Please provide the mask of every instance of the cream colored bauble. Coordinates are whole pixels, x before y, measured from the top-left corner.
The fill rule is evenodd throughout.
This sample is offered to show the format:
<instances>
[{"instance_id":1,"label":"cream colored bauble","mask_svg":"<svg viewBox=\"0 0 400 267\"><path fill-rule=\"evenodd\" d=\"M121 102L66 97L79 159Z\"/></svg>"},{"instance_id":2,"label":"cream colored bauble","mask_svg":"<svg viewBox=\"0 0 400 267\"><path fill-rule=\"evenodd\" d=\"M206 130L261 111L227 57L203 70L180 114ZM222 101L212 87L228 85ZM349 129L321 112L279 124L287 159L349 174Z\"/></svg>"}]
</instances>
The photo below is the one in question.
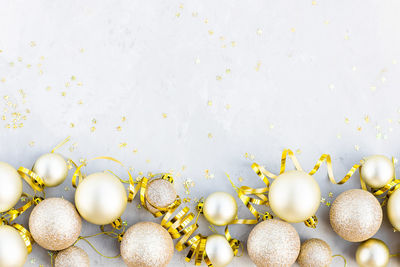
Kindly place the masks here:
<instances>
[{"instance_id":1,"label":"cream colored bauble","mask_svg":"<svg viewBox=\"0 0 400 267\"><path fill-rule=\"evenodd\" d=\"M332 252L330 246L324 241L320 239L313 238L303 242L300 249L300 253L297 260L298 264L302 267L329 267L332 261Z\"/></svg>"},{"instance_id":2,"label":"cream colored bauble","mask_svg":"<svg viewBox=\"0 0 400 267\"><path fill-rule=\"evenodd\" d=\"M46 249L56 251L65 249L71 246L78 238L80 234L82 225L82 221L74 206L67 200L60 198L49 198L42 201L33 209L29 219L29 229L33 238L37 244Z\"/></svg>"},{"instance_id":3,"label":"cream colored bauble","mask_svg":"<svg viewBox=\"0 0 400 267\"><path fill-rule=\"evenodd\" d=\"M295 228L288 223L275 219L270 219L257 224L250 233L247 243L248 254L257 267L282 266L289 266L295 263L300 251L300 238Z\"/></svg>"},{"instance_id":4,"label":"cream colored bauble","mask_svg":"<svg viewBox=\"0 0 400 267\"><path fill-rule=\"evenodd\" d=\"M394 228L398 231L400 231L400 189L397 189L397 190L393 192L389 198L387 205L387 209L388 215L389 220Z\"/></svg>"},{"instance_id":5,"label":"cream colored bauble","mask_svg":"<svg viewBox=\"0 0 400 267\"><path fill-rule=\"evenodd\" d=\"M383 216L381 207L378 201L370 192L359 189L353 189L341 193L332 204L330 210L330 223L334 231L345 240L352 242L360 242L371 238L379 229L381 225Z\"/></svg>"},{"instance_id":6,"label":"cream colored bauble","mask_svg":"<svg viewBox=\"0 0 400 267\"><path fill-rule=\"evenodd\" d=\"M291 171L285 172L279 175L272 183L269 190L269 203L272 210L279 218L288 222L295 223L306 221L316 213L320 204L321 198L320 187L313 177L302 171L293 170L295 171Z\"/></svg>"},{"instance_id":7,"label":"cream colored bauble","mask_svg":"<svg viewBox=\"0 0 400 267\"><path fill-rule=\"evenodd\" d=\"M206 219L212 224L219 226L223 226L228 224L232 222L236 218L237 212L237 204L235 199L229 194L225 192L216 192L211 194L205 199L203 208L203 212Z\"/></svg>"},{"instance_id":8,"label":"cream colored bauble","mask_svg":"<svg viewBox=\"0 0 400 267\"><path fill-rule=\"evenodd\" d=\"M214 234L207 237L206 246L205 248L206 254L213 265L215 267L224 267L229 265L233 259L234 255L233 251L230 245L225 236L217 234Z\"/></svg>"},{"instance_id":9,"label":"cream colored bauble","mask_svg":"<svg viewBox=\"0 0 400 267\"><path fill-rule=\"evenodd\" d=\"M56 267L90 267L90 262L88 254L82 249L78 247L74 246L72 246L62 251L58 252L55 258L54 265Z\"/></svg>"},{"instance_id":10,"label":"cream colored bauble","mask_svg":"<svg viewBox=\"0 0 400 267\"><path fill-rule=\"evenodd\" d=\"M390 256L389 249L386 244L382 241L377 239L372 238L360 244L356 252L356 261L360 267L385 267L388 265Z\"/></svg>"},{"instance_id":11,"label":"cream colored bauble","mask_svg":"<svg viewBox=\"0 0 400 267\"><path fill-rule=\"evenodd\" d=\"M164 229L161 225L151 222L140 222L130 227L125 233L121 242L121 255L123 260L128 267L166 267L172 258L174 250L174 245L171 237L167 230Z\"/></svg>"},{"instance_id":12,"label":"cream colored bauble","mask_svg":"<svg viewBox=\"0 0 400 267\"><path fill-rule=\"evenodd\" d=\"M363 163L361 167L361 176L364 182L369 186L376 189L384 186L393 180L395 173L393 162L385 156L381 155L373 155L365 158Z\"/></svg>"},{"instance_id":13,"label":"cream colored bauble","mask_svg":"<svg viewBox=\"0 0 400 267\"><path fill-rule=\"evenodd\" d=\"M93 224L102 225L110 224L121 216L125 210L127 205L127 193L121 181L116 177L108 173L99 172L89 175L80 182L75 193L75 204L80 214L84 219Z\"/></svg>"},{"instance_id":14,"label":"cream colored bauble","mask_svg":"<svg viewBox=\"0 0 400 267\"><path fill-rule=\"evenodd\" d=\"M19 232L14 228L10 226L6 225L0 225L0 267L23 267L28 255L28 251L24 241Z\"/></svg>"},{"instance_id":15,"label":"cream colored bauble","mask_svg":"<svg viewBox=\"0 0 400 267\"><path fill-rule=\"evenodd\" d=\"M147 186L146 195L146 199L151 206L155 207L166 208L174 202L177 196L176 190L175 189L172 183L164 179L159 178L161 179L157 179L151 180Z\"/></svg>"},{"instance_id":16,"label":"cream colored bauble","mask_svg":"<svg viewBox=\"0 0 400 267\"><path fill-rule=\"evenodd\" d=\"M64 158L60 154L54 153L48 153L39 157L36 161L32 169L32 171L36 174L42 179L45 186L50 187L54 187L59 185L64 182L68 174L68 167L66 162Z\"/></svg>"},{"instance_id":17,"label":"cream colored bauble","mask_svg":"<svg viewBox=\"0 0 400 267\"><path fill-rule=\"evenodd\" d=\"M15 206L19 200L21 196L22 192L22 182L21 178L16 169L7 163L3 162L0 162L0 212L4 212L9 210Z\"/></svg>"}]
</instances>

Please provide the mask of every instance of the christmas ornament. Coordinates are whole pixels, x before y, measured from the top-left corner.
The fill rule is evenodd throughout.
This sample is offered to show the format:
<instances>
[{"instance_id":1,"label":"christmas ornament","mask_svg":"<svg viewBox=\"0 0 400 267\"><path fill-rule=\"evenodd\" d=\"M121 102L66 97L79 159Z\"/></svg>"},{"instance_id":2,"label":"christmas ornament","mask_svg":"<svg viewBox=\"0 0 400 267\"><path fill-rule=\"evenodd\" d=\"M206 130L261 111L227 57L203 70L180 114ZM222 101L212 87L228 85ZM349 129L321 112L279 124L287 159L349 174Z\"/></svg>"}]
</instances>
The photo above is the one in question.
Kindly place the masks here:
<instances>
[{"instance_id":1,"label":"christmas ornament","mask_svg":"<svg viewBox=\"0 0 400 267\"><path fill-rule=\"evenodd\" d=\"M84 219L93 224L102 225L110 224L121 216L126 209L127 201L127 195L124 186L118 178L108 173L99 173L101 172L89 175L80 182L75 193L75 204L80 214Z\"/></svg>"},{"instance_id":2,"label":"christmas ornament","mask_svg":"<svg viewBox=\"0 0 400 267\"><path fill-rule=\"evenodd\" d=\"M22 192L22 180L16 169L10 165L4 162L0 162L0 212L4 212L9 210L15 206L19 200L21 196Z\"/></svg>"},{"instance_id":3,"label":"christmas ornament","mask_svg":"<svg viewBox=\"0 0 400 267\"><path fill-rule=\"evenodd\" d=\"M50 187L54 187L59 185L64 182L68 174L68 167L66 162L64 158L60 154L54 153L47 153L38 158L33 166L32 171L36 174L42 179L45 186Z\"/></svg>"},{"instance_id":4,"label":"christmas ornament","mask_svg":"<svg viewBox=\"0 0 400 267\"><path fill-rule=\"evenodd\" d=\"M300 248L300 239L298 234L294 227L287 223L276 219L269 219L256 225L248 237L247 246L248 253L251 259L256 265L257 267L278 266L290 266L295 262L299 254Z\"/></svg>"},{"instance_id":5,"label":"christmas ornament","mask_svg":"<svg viewBox=\"0 0 400 267\"><path fill-rule=\"evenodd\" d=\"M400 189L396 189L390 196L388 201L387 203L387 207L388 217L390 222L394 228L398 231L400 231Z\"/></svg>"},{"instance_id":6,"label":"christmas ornament","mask_svg":"<svg viewBox=\"0 0 400 267\"><path fill-rule=\"evenodd\" d=\"M213 235L207 237L206 245L205 250L206 254L213 265L215 267L224 267L230 264L230 263L233 259L234 255L234 253L230 245L225 236L217 234L213 234Z\"/></svg>"},{"instance_id":7,"label":"christmas ornament","mask_svg":"<svg viewBox=\"0 0 400 267\"><path fill-rule=\"evenodd\" d=\"M0 225L0 267L23 267L28 255L28 251L24 241L19 232L13 227L6 225Z\"/></svg>"},{"instance_id":8,"label":"christmas ornament","mask_svg":"<svg viewBox=\"0 0 400 267\"><path fill-rule=\"evenodd\" d=\"M74 206L67 200L60 198L49 198L42 201L33 209L29 219L29 226L33 239L42 247L46 249L56 251L65 249L72 245L78 238L80 234L82 224L81 219Z\"/></svg>"},{"instance_id":9,"label":"christmas ornament","mask_svg":"<svg viewBox=\"0 0 400 267\"><path fill-rule=\"evenodd\" d=\"M390 256L389 250L387 246L383 241L376 239L372 238L360 244L356 252L356 261L360 267L384 267L388 265Z\"/></svg>"},{"instance_id":10,"label":"christmas ornament","mask_svg":"<svg viewBox=\"0 0 400 267\"><path fill-rule=\"evenodd\" d=\"M320 239L313 238L303 242L300 249L300 253L297 259L298 264L302 267L326 267L330 266L332 259L332 252L330 246L324 241Z\"/></svg>"},{"instance_id":11,"label":"christmas ornament","mask_svg":"<svg viewBox=\"0 0 400 267\"><path fill-rule=\"evenodd\" d=\"M72 246L68 248L57 253L54 263L55 267L89 267L90 265L89 257L87 253L82 249L78 247L74 246Z\"/></svg>"},{"instance_id":12,"label":"christmas ornament","mask_svg":"<svg viewBox=\"0 0 400 267\"><path fill-rule=\"evenodd\" d=\"M378 201L370 192L359 189L353 189L344 192L338 196L331 206L330 213L330 222L333 229L336 233L344 239L351 242L360 242L366 240L374 235L380 228L382 221L382 210Z\"/></svg>"},{"instance_id":13,"label":"christmas ornament","mask_svg":"<svg viewBox=\"0 0 400 267\"><path fill-rule=\"evenodd\" d=\"M172 239L168 231L158 224L151 222L140 222L130 227L123 236L121 243L121 255L124 262L130 267L162 267L167 266L173 256L174 246Z\"/></svg>"},{"instance_id":14,"label":"christmas ornament","mask_svg":"<svg viewBox=\"0 0 400 267\"><path fill-rule=\"evenodd\" d=\"M381 155L373 155L365 158L363 163L361 167L361 176L364 182L370 187L375 189L380 188L384 186L392 181L395 175L394 164L390 159L385 156Z\"/></svg>"},{"instance_id":15,"label":"christmas ornament","mask_svg":"<svg viewBox=\"0 0 400 267\"><path fill-rule=\"evenodd\" d=\"M177 194L175 189L172 183L166 179L158 178L159 179L154 179L149 182L147 186L146 195L147 206L149 208L155 208L157 211L157 208L166 208L170 205L176 200Z\"/></svg>"},{"instance_id":16,"label":"christmas ornament","mask_svg":"<svg viewBox=\"0 0 400 267\"><path fill-rule=\"evenodd\" d=\"M230 194L223 192L216 192L211 194L205 199L203 208L203 212L206 219L212 224L219 226L223 226L228 224L232 222L235 218L237 214L237 204L234 198Z\"/></svg>"}]
</instances>

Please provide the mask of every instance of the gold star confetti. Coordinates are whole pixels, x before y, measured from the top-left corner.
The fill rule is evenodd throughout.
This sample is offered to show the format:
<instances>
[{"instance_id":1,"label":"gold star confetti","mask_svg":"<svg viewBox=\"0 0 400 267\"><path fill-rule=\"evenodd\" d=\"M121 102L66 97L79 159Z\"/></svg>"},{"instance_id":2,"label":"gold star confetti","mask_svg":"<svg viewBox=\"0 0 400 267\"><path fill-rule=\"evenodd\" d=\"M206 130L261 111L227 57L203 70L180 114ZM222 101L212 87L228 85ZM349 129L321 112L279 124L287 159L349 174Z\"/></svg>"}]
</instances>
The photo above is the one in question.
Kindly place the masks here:
<instances>
[{"instance_id":1,"label":"gold star confetti","mask_svg":"<svg viewBox=\"0 0 400 267\"><path fill-rule=\"evenodd\" d=\"M134 150L133 148L133 153L137 153L138 151L139 150L135 148Z\"/></svg>"},{"instance_id":2,"label":"gold star confetti","mask_svg":"<svg viewBox=\"0 0 400 267\"><path fill-rule=\"evenodd\" d=\"M296 152L296 154L300 155L302 153L301 149L297 149Z\"/></svg>"},{"instance_id":3,"label":"gold star confetti","mask_svg":"<svg viewBox=\"0 0 400 267\"><path fill-rule=\"evenodd\" d=\"M185 192L188 196L190 193L190 189L195 186L195 185L194 181L190 179L186 179L183 183L184 188L185 190Z\"/></svg>"},{"instance_id":4,"label":"gold star confetti","mask_svg":"<svg viewBox=\"0 0 400 267\"><path fill-rule=\"evenodd\" d=\"M212 133L208 133L208 137L210 140L213 136Z\"/></svg>"},{"instance_id":5,"label":"gold star confetti","mask_svg":"<svg viewBox=\"0 0 400 267\"><path fill-rule=\"evenodd\" d=\"M146 161L146 163L150 163L151 162L148 158Z\"/></svg>"},{"instance_id":6,"label":"gold star confetti","mask_svg":"<svg viewBox=\"0 0 400 267\"><path fill-rule=\"evenodd\" d=\"M259 71L262 63L260 62L262 61L258 61L255 68L256 71Z\"/></svg>"},{"instance_id":7,"label":"gold star confetti","mask_svg":"<svg viewBox=\"0 0 400 267\"><path fill-rule=\"evenodd\" d=\"M73 74L71 77L72 82L73 81L77 80L76 79L76 78Z\"/></svg>"},{"instance_id":8,"label":"gold star confetti","mask_svg":"<svg viewBox=\"0 0 400 267\"><path fill-rule=\"evenodd\" d=\"M94 117L92 120L93 125L94 124L98 123L97 122L97 121Z\"/></svg>"},{"instance_id":9,"label":"gold star confetti","mask_svg":"<svg viewBox=\"0 0 400 267\"><path fill-rule=\"evenodd\" d=\"M354 65L352 68L352 71L356 71L357 69L356 65L355 67Z\"/></svg>"},{"instance_id":10,"label":"gold star confetti","mask_svg":"<svg viewBox=\"0 0 400 267\"><path fill-rule=\"evenodd\" d=\"M357 151L359 151L360 148L359 145L355 144L357 145L354 145L354 149Z\"/></svg>"},{"instance_id":11,"label":"gold star confetti","mask_svg":"<svg viewBox=\"0 0 400 267\"><path fill-rule=\"evenodd\" d=\"M208 106L212 106L212 101L208 101L207 105L208 103Z\"/></svg>"},{"instance_id":12,"label":"gold star confetti","mask_svg":"<svg viewBox=\"0 0 400 267\"><path fill-rule=\"evenodd\" d=\"M199 64L200 62L200 60L198 56L195 60L195 64Z\"/></svg>"},{"instance_id":13,"label":"gold star confetti","mask_svg":"<svg viewBox=\"0 0 400 267\"><path fill-rule=\"evenodd\" d=\"M126 121L126 117L124 116L122 116L121 119L122 122L125 122Z\"/></svg>"},{"instance_id":14,"label":"gold star confetti","mask_svg":"<svg viewBox=\"0 0 400 267\"><path fill-rule=\"evenodd\" d=\"M322 197L321 199L321 203L325 203L325 198Z\"/></svg>"},{"instance_id":15,"label":"gold star confetti","mask_svg":"<svg viewBox=\"0 0 400 267\"><path fill-rule=\"evenodd\" d=\"M36 42L32 41L31 40L30 45L31 47L35 47L36 46Z\"/></svg>"},{"instance_id":16,"label":"gold star confetti","mask_svg":"<svg viewBox=\"0 0 400 267\"><path fill-rule=\"evenodd\" d=\"M6 79L4 77L0 79L1 82L5 83Z\"/></svg>"},{"instance_id":17,"label":"gold star confetti","mask_svg":"<svg viewBox=\"0 0 400 267\"><path fill-rule=\"evenodd\" d=\"M230 104L226 104L225 107L225 109L229 110L231 107L231 105Z\"/></svg>"},{"instance_id":18,"label":"gold star confetti","mask_svg":"<svg viewBox=\"0 0 400 267\"><path fill-rule=\"evenodd\" d=\"M179 6L180 9L183 9L184 7L183 3L182 5L181 3Z\"/></svg>"},{"instance_id":19,"label":"gold star confetti","mask_svg":"<svg viewBox=\"0 0 400 267\"><path fill-rule=\"evenodd\" d=\"M65 97L66 96L66 92L64 91L60 94Z\"/></svg>"},{"instance_id":20,"label":"gold star confetti","mask_svg":"<svg viewBox=\"0 0 400 267\"><path fill-rule=\"evenodd\" d=\"M381 77L381 82L384 83L386 82L386 78L385 77Z\"/></svg>"},{"instance_id":21,"label":"gold star confetti","mask_svg":"<svg viewBox=\"0 0 400 267\"><path fill-rule=\"evenodd\" d=\"M84 53L85 49L84 48L80 48L79 52L80 50L80 53Z\"/></svg>"},{"instance_id":22,"label":"gold star confetti","mask_svg":"<svg viewBox=\"0 0 400 267\"><path fill-rule=\"evenodd\" d=\"M121 148L125 148L127 145L127 143L125 142L123 142L119 144L120 149Z\"/></svg>"},{"instance_id":23,"label":"gold star confetti","mask_svg":"<svg viewBox=\"0 0 400 267\"><path fill-rule=\"evenodd\" d=\"M33 147L35 145L35 141L30 141L29 144L30 147Z\"/></svg>"},{"instance_id":24,"label":"gold star confetti","mask_svg":"<svg viewBox=\"0 0 400 267\"><path fill-rule=\"evenodd\" d=\"M335 89L335 88L334 84L330 84L329 86L329 90L330 88L331 90Z\"/></svg>"},{"instance_id":25,"label":"gold star confetti","mask_svg":"<svg viewBox=\"0 0 400 267\"><path fill-rule=\"evenodd\" d=\"M341 139L341 134L337 134L337 139Z\"/></svg>"},{"instance_id":26,"label":"gold star confetti","mask_svg":"<svg viewBox=\"0 0 400 267\"><path fill-rule=\"evenodd\" d=\"M230 70L229 68L225 70L226 74L230 74L231 72L231 68Z\"/></svg>"},{"instance_id":27,"label":"gold star confetti","mask_svg":"<svg viewBox=\"0 0 400 267\"><path fill-rule=\"evenodd\" d=\"M166 113L162 113L162 116L164 119L167 118L167 114Z\"/></svg>"},{"instance_id":28,"label":"gold star confetti","mask_svg":"<svg viewBox=\"0 0 400 267\"><path fill-rule=\"evenodd\" d=\"M346 34L344 38L345 40L349 40L350 38L348 34Z\"/></svg>"},{"instance_id":29,"label":"gold star confetti","mask_svg":"<svg viewBox=\"0 0 400 267\"><path fill-rule=\"evenodd\" d=\"M83 103L82 99L81 101L80 99L78 102L79 105L82 105Z\"/></svg>"},{"instance_id":30,"label":"gold star confetti","mask_svg":"<svg viewBox=\"0 0 400 267\"><path fill-rule=\"evenodd\" d=\"M261 29L257 29L257 32L256 30L257 35L262 35L262 31L263 32Z\"/></svg>"},{"instance_id":31,"label":"gold star confetti","mask_svg":"<svg viewBox=\"0 0 400 267\"><path fill-rule=\"evenodd\" d=\"M75 126L75 124L74 123L70 123L70 128L74 128Z\"/></svg>"},{"instance_id":32,"label":"gold star confetti","mask_svg":"<svg viewBox=\"0 0 400 267\"><path fill-rule=\"evenodd\" d=\"M70 191L70 188L67 186L65 186L64 189L64 191Z\"/></svg>"},{"instance_id":33,"label":"gold star confetti","mask_svg":"<svg viewBox=\"0 0 400 267\"><path fill-rule=\"evenodd\" d=\"M47 86L45 89L48 91L52 90L51 89L51 86Z\"/></svg>"},{"instance_id":34,"label":"gold star confetti","mask_svg":"<svg viewBox=\"0 0 400 267\"><path fill-rule=\"evenodd\" d=\"M371 86L370 89L372 91L376 91L377 87L375 86Z\"/></svg>"},{"instance_id":35,"label":"gold star confetti","mask_svg":"<svg viewBox=\"0 0 400 267\"><path fill-rule=\"evenodd\" d=\"M94 132L96 129L96 127L92 126L90 129L91 132Z\"/></svg>"},{"instance_id":36,"label":"gold star confetti","mask_svg":"<svg viewBox=\"0 0 400 267\"><path fill-rule=\"evenodd\" d=\"M297 30L296 29L292 27L291 30L292 34L293 33Z\"/></svg>"},{"instance_id":37,"label":"gold star confetti","mask_svg":"<svg viewBox=\"0 0 400 267\"><path fill-rule=\"evenodd\" d=\"M192 17L197 17L198 16L198 12L192 12Z\"/></svg>"},{"instance_id":38,"label":"gold star confetti","mask_svg":"<svg viewBox=\"0 0 400 267\"><path fill-rule=\"evenodd\" d=\"M178 14L177 12L175 16L178 18L179 18L181 14L178 12Z\"/></svg>"},{"instance_id":39,"label":"gold star confetti","mask_svg":"<svg viewBox=\"0 0 400 267\"><path fill-rule=\"evenodd\" d=\"M218 75L216 76L216 80L218 80L218 81L222 79L222 77Z\"/></svg>"},{"instance_id":40,"label":"gold star confetti","mask_svg":"<svg viewBox=\"0 0 400 267\"><path fill-rule=\"evenodd\" d=\"M331 192L329 192L328 195L331 199L333 197L333 193Z\"/></svg>"},{"instance_id":41,"label":"gold star confetti","mask_svg":"<svg viewBox=\"0 0 400 267\"><path fill-rule=\"evenodd\" d=\"M269 127L270 129L274 129L275 127L275 125L274 124L270 124Z\"/></svg>"},{"instance_id":42,"label":"gold star confetti","mask_svg":"<svg viewBox=\"0 0 400 267\"><path fill-rule=\"evenodd\" d=\"M345 118L345 123L348 124L349 124L350 120L347 118Z\"/></svg>"},{"instance_id":43,"label":"gold star confetti","mask_svg":"<svg viewBox=\"0 0 400 267\"><path fill-rule=\"evenodd\" d=\"M357 128L358 131L361 131L362 129L361 125L360 127L359 125Z\"/></svg>"},{"instance_id":44,"label":"gold star confetti","mask_svg":"<svg viewBox=\"0 0 400 267\"><path fill-rule=\"evenodd\" d=\"M213 35L215 33L211 30L208 31L209 35Z\"/></svg>"},{"instance_id":45,"label":"gold star confetti","mask_svg":"<svg viewBox=\"0 0 400 267\"><path fill-rule=\"evenodd\" d=\"M121 126L117 126L119 127L116 127L117 131L122 131L122 127Z\"/></svg>"},{"instance_id":46,"label":"gold star confetti","mask_svg":"<svg viewBox=\"0 0 400 267\"><path fill-rule=\"evenodd\" d=\"M204 21L205 24L208 24L208 20L207 17Z\"/></svg>"},{"instance_id":47,"label":"gold star confetti","mask_svg":"<svg viewBox=\"0 0 400 267\"><path fill-rule=\"evenodd\" d=\"M234 41L232 41L231 44L232 47L236 47L236 42Z\"/></svg>"},{"instance_id":48,"label":"gold star confetti","mask_svg":"<svg viewBox=\"0 0 400 267\"><path fill-rule=\"evenodd\" d=\"M312 5L317 5L317 2L316 1L312 1Z\"/></svg>"},{"instance_id":49,"label":"gold star confetti","mask_svg":"<svg viewBox=\"0 0 400 267\"><path fill-rule=\"evenodd\" d=\"M367 114L364 118L364 120L367 124L368 123L370 122L370 118Z\"/></svg>"},{"instance_id":50,"label":"gold star confetti","mask_svg":"<svg viewBox=\"0 0 400 267\"><path fill-rule=\"evenodd\" d=\"M329 207L331 204L331 202L326 202L326 206Z\"/></svg>"},{"instance_id":51,"label":"gold star confetti","mask_svg":"<svg viewBox=\"0 0 400 267\"><path fill-rule=\"evenodd\" d=\"M238 180L239 182L243 182L244 178L243 180L243 177L239 177Z\"/></svg>"}]
</instances>

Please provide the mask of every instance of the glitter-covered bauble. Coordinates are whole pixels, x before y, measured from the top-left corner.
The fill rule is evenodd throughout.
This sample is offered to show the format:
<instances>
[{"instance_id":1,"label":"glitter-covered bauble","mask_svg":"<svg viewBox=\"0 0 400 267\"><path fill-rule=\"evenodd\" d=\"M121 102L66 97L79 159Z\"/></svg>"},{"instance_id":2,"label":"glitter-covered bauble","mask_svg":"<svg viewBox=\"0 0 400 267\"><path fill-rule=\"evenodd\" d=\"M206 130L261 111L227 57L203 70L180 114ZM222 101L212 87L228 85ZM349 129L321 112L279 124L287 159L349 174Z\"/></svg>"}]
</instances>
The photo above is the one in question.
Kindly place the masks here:
<instances>
[{"instance_id":1,"label":"glitter-covered bauble","mask_svg":"<svg viewBox=\"0 0 400 267\"><path fill-rule=\"evenodd\" d=\"M389 198L387 205L387 211L389 220L394 228L398 231L400 231L400 189L398 189L392 193Z\"/></svg>"},{"instance_id":2,"label":"glitter-covered bauble","mask_svg":"<svg viewBox=\"0 0 400 267\"><path fill-rule=\"evenodd\" d=\"M121 181L116 177L108 173L99 172L89 175L80 182L76 190L75 197L75 204L80 214L84 219L93 224L102 225L110 224L121 216L125 210L127 205L127 193Z\"/></svg>"},{"instance_id":3,"label":"glitter-covered bauble","mask_svg":"<svg viewBox=\"0 0 400 267\"><path fill-rule=\"evenodd\" d=\"M33 166L32 171L36 174L42 179L45 186L50 187L54 187L59 185L64 182L68 174L68 167L66 162L64 158L60 154L54 153L47 153L38 158Z\"/></svg>"},{"instance_id":4,"label":"glitter-covered bauble","mask_svg":"<svg viewBox=\"0 0 400 267\"><path fill-rule=\"evenodd\" d=\"M0 267L22 267L27 259L28 251L24 241L19 232L14 228L10 226L6 225L0 225Z\"/></svg>"},{"instance_id":5,"label":"glitter-covered bauble","mask_svg":"<svg viewBox=\"0 0 400 267\"><path fill-rule=\"evenodd\" d=\"M166 208L174 202L177 196L176 190L175 189L172 183L164 179L159 178L161 179L157 179L151 180L147 186L146 195L146 199L149 204L154 207L165 208Z\"/></svg>"},{"instance_id":6,"label":"glitter-covered bauble","mask_svg":"<svg viewBox=\"0 0 400 267\"><path fill-rule=\"evenodd\" d=\"M223 226L228 224L232 222L235 218L237 214L237 205L236 201L233 196L225 192L216 192L211 194L205 199L203 208L203 212L206 219L212 224L219 226Z\"/></svg>"},{"instance_id":7,"label":"glitter-covered bauble","mask_svg":"<svg viewBox=\"0 0 400 267\"><path fill-rule=\"evenodd\" d=\"M7 163L3 162L0 162L0 212L4 212L9 210L14 207L19 200L21 196L22 192L22 182L21 178L16 169Z\"/></svg>"},{"instance_id":8,"label":"glitter-covered bauble","mask_svg":"<svg viewBox=\"0 0 400 267\"><path fill-rule=\"evenodd\" d=\"M288 222L295 223L302 222L313 216L317 211L320 204L321 197L320 188L318 184L312 176L302 171L293 170L295 171L288 171L281 174L273 181L270 187L268 196L270 207L277 217Z\"/></svg>"},{"instance_id":9,"label":"glitter-covered bauble","mask_svg":"<svg viewBox=\"0 0 400 267\"><path fill-rule=\"evenodd\" d=\"M377 239L372 238L360 244L356 252L356 261L360 267L384 267L388 265L390 256L389 249L386 244L382 241Z\"/></svg>"},{"instance_id":10,"label":"glitter-covered bauble","mask_svg":"<svg viewBox=\"0 0 400 267\"><path fill-rule=\"evenodd\" d=\"M360 242L368 239L374 235L380 228L382 221L382 209L378 201L370 192L359 189L353 189L341 193L336 199L331 206L330 213L330 223L334 231L345 240L352 242Z\"/></svg>"},{"instance_id":11,"label":"glitter-covered bauble","mask_svg":"<svg viewBox=\"0 0 400 267\"><path fill-rule=\"evenodd\" d=\"M257 224L251 232L248 238L247 245L248 254L257 267L282 266L290 266L295 262L299 254L300 248L300 238L295 228L288 223L275 219L270 219Z\"/></svg>"},{"instance_id":12,"label":"glitter-covered bauble","mask_svg":"<svg viewBox=\"0 0 400 267\"><path fill-rule=\"evenodd\" d=\"M361 176L363 180L366 184L372 188L379 188L384 186L393 180L395 172L393 163L390 159L385 156L381 155L373 155L365 158L363 163L361 167Z\"/></svg>"},{"instance_id":13,"label":"glitter-covered bauble","mask_svg":"<svg viewBox=\"0 0 400 267\"><path fill-rule=\"evenodd\" d=\"M298 264L302 267L329 267L331 263L332 259L332 252L330 246L324 241L320 239L312 238L302 243L300 250L300 253L297 260Z\"/></svg>"},{"instance_id":14,"label":"glitter-covered bauble","mask_svg":"<svg viewBox=\"0 0 400 267\"><path fill-rule=\"evenodd\" d=\"M75 246L71 246L71 247L57 253L57 254L54 261L55 267L90 267L90 263L88 255L84 250L80 248Z\"/></svg>"},{"instance_id":15,"label":"glitter-covered bauble","mask_svg":"<svg viewBox=\"0 0 400 267\"><path fill-rule=\"evenodd\" d=\"M130 267L163 267L168 265L173 255L174 249L174 245L171 237L167 230L164 229L161 225L151 222L140 222L130 227L125 233L121 242L121 255L124 262Z\"/></svg>"},{"instance_id":16,"label":"glitter-covered bauble","mask_svg":"<svg viewBox=\"0 0 400 267\"><path fill-rule=\"evenodd\" d=\"M214 234L207 237L206 245L205 250L208 257L214 267L224 267L229 265L233 259L234 255L233 251L230 245L225 236L217 234Z\"/></svg>"},{"instance_id":17,"label":"glitter-covered bauble","mask_svg":"<svg viewBox=\"0 0 400 267\"><path fill-rule=\"evenodd\" d=\"M46 249L56 251L65 249L71 246L79 237L81 230L82 222L80 217L74 206L67 200L60 198L49 198L42 201L33 209L29 219L29 229L34 240L42 247Z\"/></svg>"}]
</instances>

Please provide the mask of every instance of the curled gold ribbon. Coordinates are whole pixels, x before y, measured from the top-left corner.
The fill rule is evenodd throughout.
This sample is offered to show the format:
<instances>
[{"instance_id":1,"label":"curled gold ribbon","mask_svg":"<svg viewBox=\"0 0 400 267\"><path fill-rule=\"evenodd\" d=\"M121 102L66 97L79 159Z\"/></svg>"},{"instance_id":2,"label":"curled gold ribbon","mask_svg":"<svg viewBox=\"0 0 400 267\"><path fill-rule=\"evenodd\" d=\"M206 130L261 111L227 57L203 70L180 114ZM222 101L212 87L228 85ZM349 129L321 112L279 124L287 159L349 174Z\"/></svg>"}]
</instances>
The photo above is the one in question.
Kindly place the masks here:
<instances>
[{"instance_id":1,"label":"curled gold ribbon","mask_svg":"<svg viewBox=\"0 0 400 267\"><path fill-rule=\"evenodd\" d=\"M18 230L19 233L23 239L28 251L28 253L31 253L32 249L32 245L34 242L34 241L29 231L21 225L19 224L14 224L11 226Z\"/></svg>"},{"instance_id":2,"label":"curled gold ribbon","mask_svg":"<svg viewBox=\"0 0 400 267\"><path fill-rule=\"evenodd\" d=\"M40 203L43 199L42 197L34 197L24 205L17 209L14 209L14 208L6 212L5 214L9 216L8 218L9 222L11 222L13 221L19 216L27 210L33 205L36 205ZM25 193L24 196L26 196Z\"/></svg>"},{"instance_id":3,"label":"curled gold ribbon","mask_svg":"<svg viewBox=\"0 0 400 267\"><path fill-rule=\"evenodd\" d=\"M43 180L37 174L30 170L24 167L19 167L18 172L25 181L36 191L43 191L45 186Z\"/></svg>"}]
</instances>

